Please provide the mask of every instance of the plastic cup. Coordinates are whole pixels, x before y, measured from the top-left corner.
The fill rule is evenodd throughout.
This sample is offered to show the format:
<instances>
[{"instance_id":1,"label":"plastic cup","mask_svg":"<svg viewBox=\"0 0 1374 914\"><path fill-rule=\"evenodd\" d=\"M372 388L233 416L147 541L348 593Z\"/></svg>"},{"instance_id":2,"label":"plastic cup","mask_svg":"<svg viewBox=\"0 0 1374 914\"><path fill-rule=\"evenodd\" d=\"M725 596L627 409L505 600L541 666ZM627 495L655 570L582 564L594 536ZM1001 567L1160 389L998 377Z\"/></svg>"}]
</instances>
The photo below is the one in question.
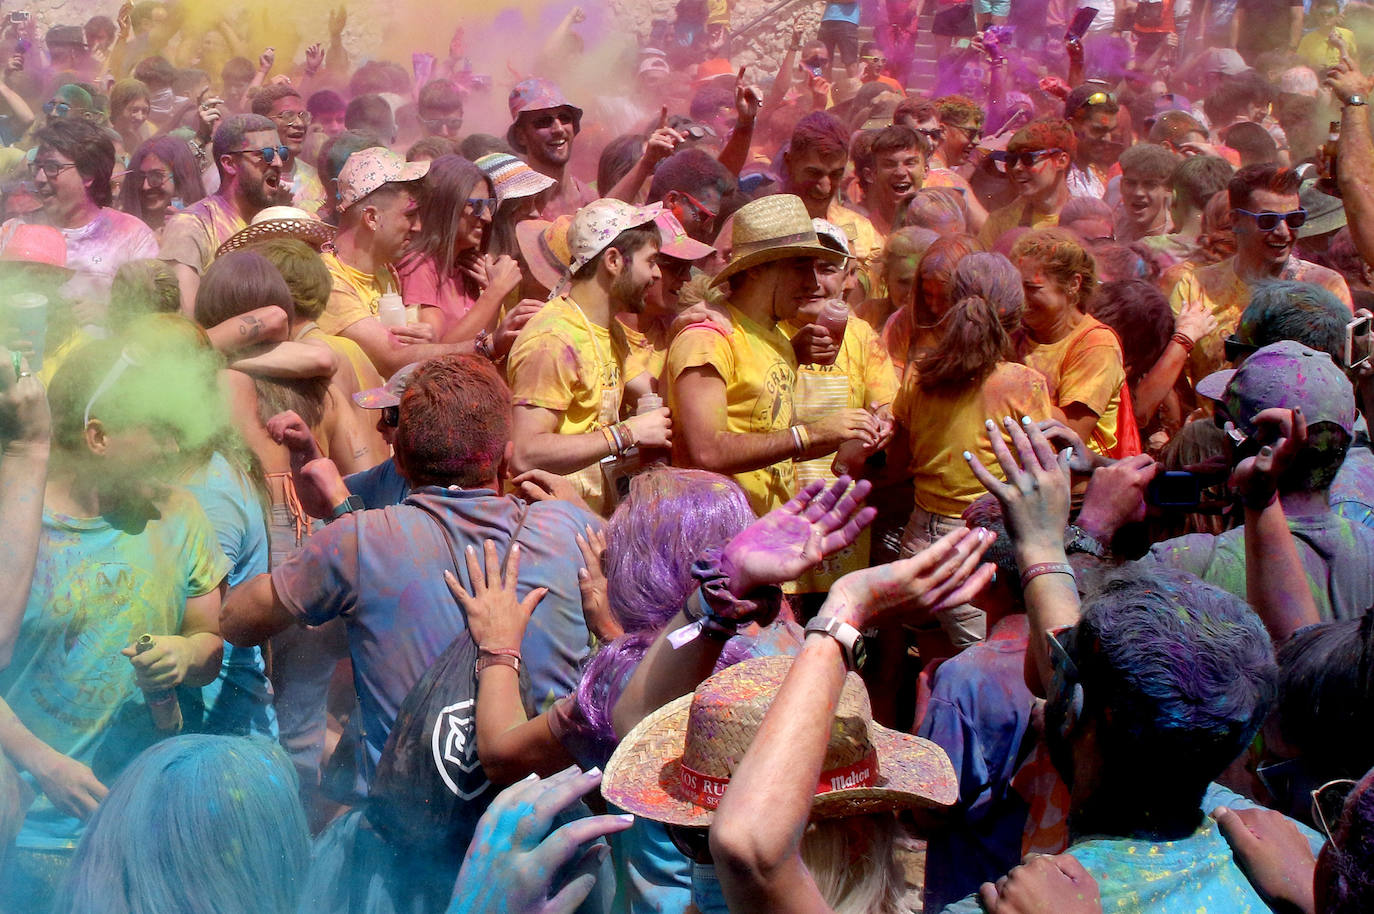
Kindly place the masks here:
<instances>
[{"instance_id":1,"label":"plastic cup","mask_svg":"<svg viewBox=\"0 0 1374 914\"><path fill-rule=\"evenodd\" d=\"M7 310L16 340L22 340L32 348L28 357L29 369L35 372L41 370L46 335L48 312L48 300L44 295L36 293L18 293L9 297Z\"/></svg>"}]
</instances>

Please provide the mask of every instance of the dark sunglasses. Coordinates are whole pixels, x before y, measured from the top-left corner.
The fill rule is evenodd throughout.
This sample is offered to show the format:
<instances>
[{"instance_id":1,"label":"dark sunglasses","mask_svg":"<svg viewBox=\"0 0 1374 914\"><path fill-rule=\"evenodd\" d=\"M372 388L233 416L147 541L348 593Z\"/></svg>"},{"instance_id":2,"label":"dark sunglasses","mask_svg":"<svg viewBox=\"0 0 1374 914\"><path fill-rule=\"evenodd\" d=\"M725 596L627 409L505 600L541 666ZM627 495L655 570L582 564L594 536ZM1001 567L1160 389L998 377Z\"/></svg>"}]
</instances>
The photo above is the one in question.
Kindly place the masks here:
<instances>
[{"instance_id":1,"label":"dark sunglasses","mask_svg":"<svg viewBox=\"0 0 1374 914\"><path fill-rule=\"evenodd\" d=\"M953 124L947 124L946 127L952 127L965 133L969 138L971 142L977 142L982 136L982 129L971 125Z\"/></svg>"},{"instance_id":2,"label":"dark sunglasses","mask_svg":"<svg viewBox=\"0 0 1374 914\"><path fill-rule=\"evenodd\" d=\"M1259 347L1255 345L1246 343L1239 339L1234 333L1224 339L1224 356L1227 362L1235 362L1242 358L1254 353Z\"/></svg>"},{"instance_id":3,"label":"dark sunglasses","mask_svg":"<svg viewBox=\"0 0 1374 914\"><path fill-rule=\"evenodd\" d=\"M1264 232L1270 232L1275 230L1282 221L1290 228L1296 230L1305 224L1308 215L1306 210L1302 208L1285 213L1278 213L1270 211L1256 212L1238 208L1232 211L1254 218L1257 228Z\"/></svg>"},{"instance_id":4,"label":"dark sunglasses","mask_svg":"<svg viewBox=\"0 0 1374 914\"><path fill-rule=\"evenodd\" d=\"M574 121L573 115L569 112L561 111L556 113L539 115L532 118L530 123L533 128L538 129L547 129L551 127L556 123L560 123L569 126L573 125Z\"/></svg>"},{"instance_id":5,"label":"dark sunglasses","mask_svg":"<svg viewBox=\"0 0 1374 914\"><path fill-rule=\"evenodd\" d=\"M708 865L713 863L709 845L709 830L705 828L699 828L669 824L667 830L674 847L687 858L697 864Z\"/></svg>"},{"instance_id":6,"label":"dark sunglasses","mask_svg":"<svg viewBox=\"0 0 1374 914\"><path fill-rule=\"evenodd\" d=\"M484 215L489 214L494 217L499 201L495 198L468 198L466 202L466 207L474 217L481 219Z\"/></svg>"},{"instance_id":7,"label":"dark sunglasses","mask_svg":"<svg viewBox=\"0 0 1374 914\"><path fill-rule=\"evenodd\" d=\"M1339 850L1333 836L1333 826L1338 823L1347 801L1357 784L1353 779L1337 779L1327 782L1311 792L1311 814L1313 823L1318 826L1330 843Z\"/></svg>"},{"instance_id":8,"label":"dark sunglasses","mask_svg":"<svg viewBox=\"0 0 1374 914\"><path fill-rule=\"evenodd\" d=\"M264 166L271 166L279 158L283 167L289 163L291 154L288 148L284 145L273 147L267 147L259 149L251 149L232 151L230 155L256 155L261 158Z\"/></svg>"},{"instance_id":9,"label":"dark sunglasses","mask_svg":"<svg viewBox=\"0 0 1374 914\"><path fill-rule=\"evenodd\" d=\"M399 427L399 406L384 406L381 411L382 424L393 429Z\"/></svg>"},{"instance_id":10,"label":"dark sunglasses","mask_svg":"<svg viewBox=\"0 0 1374 914\"><path fill-rule=\"evenodd\" d=\"M51 117L54 116L61 118L65 117L71 109L70 105L66 103L57 103L49 101L43 104L43 109L44 114Z\"/></svg>"},{"instance_id":11,"label":"dark sunglasses","mask_svg":"<svg viewBox=\"0 0 1374 914\"><path fill-rule=\"evenodd\" d=\"M426 129L432 132L446 129L456 132L461 129L463 122L463 116L458 116L454 117L429 119L425 118L418 119Z\"/></svg>"},{"instance_id":12,"label":"dark sunglasses","mask_svg":"<svg viewBox=\"0 0 1374 914\"><path fill-rule=\"evenodd\" d=\"M1040 150L1024 151L1016 153L1002 152L994 152L992 156L993 160L1008 169L1018 165L1028 169L1034 167L1038 162L1047 157L1062 152L1057 148Z\"/></svg>"}]
</instances>

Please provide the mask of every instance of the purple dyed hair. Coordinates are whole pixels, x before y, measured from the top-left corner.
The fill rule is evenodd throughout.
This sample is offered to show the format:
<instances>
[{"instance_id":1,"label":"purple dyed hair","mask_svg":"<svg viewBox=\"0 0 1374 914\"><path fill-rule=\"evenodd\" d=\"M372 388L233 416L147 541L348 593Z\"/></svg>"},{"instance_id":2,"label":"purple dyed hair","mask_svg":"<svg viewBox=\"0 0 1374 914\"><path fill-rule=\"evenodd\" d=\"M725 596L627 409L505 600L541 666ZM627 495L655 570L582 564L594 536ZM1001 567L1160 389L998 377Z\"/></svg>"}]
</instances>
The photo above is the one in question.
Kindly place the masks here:
<instances>
[{"instance_id":1,"label":"purple dyed hair","mask_svg":"<svg viewBox=\"0 0 1374 914\"><path fill-rule=\"evenodd\" d=\"M607 528L606 573L610 606L626 634L600 649L585 669L576 695L579 709L599 747L604 746L606 759L617 743L610 716L616 698L652 642L683 605L696 586L690 573L693 562L705 549L725 544L756 519L740 487L729 478L707 471L663 467L634 477L628 494L610 520Z\"/></svg>"}]
</instances>

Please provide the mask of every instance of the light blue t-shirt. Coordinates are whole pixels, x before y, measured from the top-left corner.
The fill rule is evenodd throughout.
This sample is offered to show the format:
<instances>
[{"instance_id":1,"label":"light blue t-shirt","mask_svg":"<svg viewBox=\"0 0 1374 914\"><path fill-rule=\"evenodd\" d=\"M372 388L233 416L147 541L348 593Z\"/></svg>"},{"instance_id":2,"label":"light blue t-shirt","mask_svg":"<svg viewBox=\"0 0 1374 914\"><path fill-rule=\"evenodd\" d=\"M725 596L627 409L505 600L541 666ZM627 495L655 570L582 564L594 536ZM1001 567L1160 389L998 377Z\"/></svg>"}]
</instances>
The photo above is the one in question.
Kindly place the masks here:
<instances>
[{"instance_id":1,"label":"light blue t-shirt","mask_svg":"<svg viewBox=\"0 0 1374 914\"><path fill-rule=\"evenodd\" d=\"M45 510L33 580L11 664L0 676L0 693L21 722L37 737L53 749L88 766L106 787L133 757L165 735L155 728L128 658L120 653L145 633L157 636L181 632L187 599L214 591L229 571L229 563L217 544L212 526L200 506L185 491L173 490L150 515L77 518ZM74 848L84 823L57 810L39 790L31 774L23 776L38 793L16 840L19 847L54 850Z\"/></svg>"},{"instance_id":2,"label":"light blue t-shirt","mask_svg":"<svg viewBox=\"0 0 1374 914\"><path fill-rule=\"evenodd\" d=\"M214 734L231 735L261 734L275 741L279 736L271 686L266 674L261 648L226 644L221 671L216 680L201 689L180 688L179 695L188 729ZM194 473L184 486L197 500L213 525L218 543L231 564L226 584L231 588L269 570L269 540L263 506L250 481L220 454L215 452L206 466Z\"/></svg>"},{"instance_id":3,"label":"light blue t-shirt","mask_svg":"<svg viewBox=\"0 0 1374 914\"><path fill-rule=\"evenodd\" d=\"M1102 911L1148 912L1152 914L1195 914L1204 910L1231 914L1269 914L1270 910L1235 861L1230 848L1215 821L1207 816L1194 834L1181 840L1159 842L1117 837L1086 837L1075 842L1068 850L1098 882ZM1204 795L1202 809L1206 814L1220 805L1235 809L1255 808L1257 804L1213 783ZM980 914L982 908L976 895L972 895L944 909L947 914ZM1295 822L1316 855L1325 840L1312 829Z\"/></svg>"},{"instance_id":4,"label":"light blue t-shirt","mask_svg":"<svg viewBox=\"0 0 1374 914\"><path fill-rule=\"evenodd\" d=\"M860 4L855 0L855 2L827 2L821 21L841 21L851 23L858 26L860 17Z\"/></svg>"}]
</instances>

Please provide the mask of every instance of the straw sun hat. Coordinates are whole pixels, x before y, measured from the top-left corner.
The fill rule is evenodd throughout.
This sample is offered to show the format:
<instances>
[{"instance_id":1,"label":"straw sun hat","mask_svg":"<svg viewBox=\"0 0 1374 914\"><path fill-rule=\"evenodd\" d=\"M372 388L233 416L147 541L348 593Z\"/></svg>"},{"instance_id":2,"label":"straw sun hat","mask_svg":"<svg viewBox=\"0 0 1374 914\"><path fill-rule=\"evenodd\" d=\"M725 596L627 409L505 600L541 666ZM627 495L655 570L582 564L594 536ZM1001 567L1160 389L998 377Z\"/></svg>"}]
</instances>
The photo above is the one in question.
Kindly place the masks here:
<instances>
[{"instance_id":1,"label":"straw sun hat","mask_svg":"<svg viewBox=\"0 0 1374 914\"><path fill-rule=\"evenodd\" d=\"M312 216L304 210L288 206L276 206L263 209L254 216L251 224L234 234L218 248L217 257L257 242L278 238L297 238L317 250L333 239L336 231L334 227Z\"/></svg>"},{"instance_id":2,"label":"straw sun hat","mask_svg":"<svg viewBox=\"0 0 1374 914\"><path fill-rule=\"evenodd\" d=\"M734 215L731 238L731 259L712 281L712 286L720 286L732 275L769 262L798 257L819 257L834 260L843 260L842 255L826 247L819 241L804 203L799 197L789 194L774 194L757 199L740 208Z\"/></svg>"},{"instance_id":3,"label":"straw sun hat","mask_svg":"<svg viewBox=\"0 0 1374 914\"><path fill-rule=\"evenodd\" d=\"M618 746L606 767L601 790L606 799L629 812L658 822L695 827L708 827L732 773L745 754L793 661L786 656L745 660L710 677L693 694L675 700L641 721ZM857 674L848 674L836 711L811 818L838 818L899 809L945 809L958 799L957 777L945 752L930 741L874 724L867 692Z\"/></svg>"}]
</instances>

